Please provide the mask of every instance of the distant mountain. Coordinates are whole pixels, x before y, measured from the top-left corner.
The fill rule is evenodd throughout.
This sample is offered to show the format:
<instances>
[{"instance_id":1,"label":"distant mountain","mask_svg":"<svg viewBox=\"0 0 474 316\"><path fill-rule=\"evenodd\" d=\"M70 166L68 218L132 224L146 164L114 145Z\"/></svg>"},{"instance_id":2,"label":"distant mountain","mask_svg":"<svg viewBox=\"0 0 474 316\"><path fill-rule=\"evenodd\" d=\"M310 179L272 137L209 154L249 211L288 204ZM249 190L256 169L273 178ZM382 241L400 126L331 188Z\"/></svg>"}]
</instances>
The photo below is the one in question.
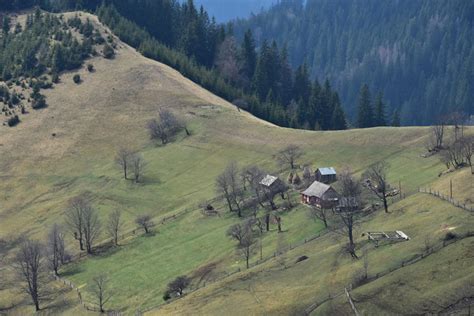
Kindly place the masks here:
<instances>
[{"instance_id":1,"label":"distant mountain","mask_svg":"<svg viewBox=\"0 0 474 316\"><path fill-rule=\"evenodd\" d=\"M287 44L292 65L297 66L304 62L310 67L312 76L323 80L327 77L334 84L350 117L355 119L360 87L366 82L372 93L382 92L389 103L389 114L399 109L404 124L431 124L441 116L457 111L474 115L474 1L460 0L445 1L441 0L359 0L355 1L341 0L309 0L304 5L302 0L286 0L268 10L246 20L237 21L233 30L241 39L245 31L250 28L260 44L266 39L276 40L279 45Z\"/></svg>"},{"instance_id":2,"label":"distant mountain","mask_svg":"<svg viewBox=\"0 0 474 316\"><path fill-rule=\"evenodd\" d=\"M215 17L218 22L226 22L233 19L240 18L245 18L249 17L251 13L257 14L261 12L262 8L268 8L273 4L277 2L277 0L195 0L195 5L202 5L210 15Z\"/></svg>"}]
</instances>

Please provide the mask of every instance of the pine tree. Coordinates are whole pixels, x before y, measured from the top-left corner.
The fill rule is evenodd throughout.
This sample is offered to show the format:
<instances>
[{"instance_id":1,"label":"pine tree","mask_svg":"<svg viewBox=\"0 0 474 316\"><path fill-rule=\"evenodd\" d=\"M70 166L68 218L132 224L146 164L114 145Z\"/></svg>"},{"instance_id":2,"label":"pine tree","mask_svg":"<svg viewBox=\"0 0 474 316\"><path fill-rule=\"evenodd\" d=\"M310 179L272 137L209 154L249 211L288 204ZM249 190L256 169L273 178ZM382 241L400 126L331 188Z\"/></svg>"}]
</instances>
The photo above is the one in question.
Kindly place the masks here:
<instances>
[{"instance_id":1,"label":"pine tree","mask_svg":"<svg viewBox=\"0 0 474 316\"><path fill-rule=\"evenodd\" d=\"M307 106L311 92L311 82L309 78L309 74L308 69L306 64L302 64L304 65L299 66L295 72L295 75L293 87L293 98L297 100L302 100Z\"/></svg>"},{"instance_id":2,"label":"pine tree","mask_svg":"<svg viewBox=\"0 0 474 316\"><path fill-rule=\"evenodd\" d=\"M357 122L359 128L367 128L373 126L374 117L369 88L368 88L367 84L364 84L360 91L358 111L358 117Z\"/></svg>"},{"instance_id":3,"label":"pine tree","mask_svg":"<svg viewBox=\"0 0 474 316\"><path fill-rule=\"evenodd\" d=\"M286 44L282 50L280 54L280 67L279 98L279 102L286 107L290 103L292 98L293 84L293 72L289 63L288 58L288 54Z\"/></svg>"},{"instance_id":4,"label":"pine tree","mask_svg":"<svg viewBox=\"0 0 474 316\"><path fill-rule=\"evenodd\" d=\"M401 123L399 111L400 110L396 109L393 114L392 121L391 125L395 127L397 127L401 126Z\"/></svg>"},{"instance_id":5,"label":"pine tree","mask_svg":"<svg viewBox=\"0 0 474 316\"><path fill-rule=\"evenodd\" d=\"M338 95L335 95L332 91L330 83L328 79L326 79L323 87L321 91L321 113L322 117L321 118L320 125L322 130L327 130L331 129L332 121L332 116L334 111L334 107L335 99L337 99L336 102L340 103Z\"/></svg>"},{"instance_id":6,"label":"pine tree","mask_svg":"<svg viewBox=\"0 0 474 316\"><path fill-rule=\"evenodd\" d=\"M343 130L347 129L347 125L346 121L345 114L341 106L338 94L336 93L335 92L334 103L334 109L332 114L331 125L331 129L334 130Z\"/></svg>"},{"instance_id":7,"label":"pine tree","mask_svg":"<svg viewBox=\"0 0 474 316\"><path fill-rule=\"evenodd\" d=\"M387 125L386 118L385 109L385 105L383 99L383 94L380 92L377 96L375 104L375 122L376 126L385 126Z\"/></svg>"},{"instance_id":8,"label":"pine tree","mask_svg":"<svg viewBox=\"0 0 474 316\"><path fill-rule=\"evenodd\" d=\"M244 34L244 39L241 46L241 57L243 64L243 71L245 76L250 80L253 78L255 71L257 60L256 46L255 41L253 37L252 31L250 29Z\"/></svg>"}]
</instances>

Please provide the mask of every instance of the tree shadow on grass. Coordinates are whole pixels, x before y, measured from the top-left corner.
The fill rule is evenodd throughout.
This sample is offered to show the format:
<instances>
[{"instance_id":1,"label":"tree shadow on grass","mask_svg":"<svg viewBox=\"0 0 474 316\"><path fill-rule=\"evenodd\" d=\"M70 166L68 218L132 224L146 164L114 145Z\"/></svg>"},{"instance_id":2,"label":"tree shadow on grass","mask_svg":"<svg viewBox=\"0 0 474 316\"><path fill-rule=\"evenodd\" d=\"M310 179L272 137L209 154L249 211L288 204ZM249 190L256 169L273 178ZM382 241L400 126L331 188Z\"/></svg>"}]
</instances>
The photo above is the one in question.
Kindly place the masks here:
<instances>
[{"instance_id":1,"label":"tree shadow on grass","mask_svg":"<svg viewBox=\"0 0 474 316\"><path fill-rule=\"evenodd\" d=\"M80 266L76 264L73 264L75 265L69 267L66 271L59 273L60 277L65 278L78 274L84 271L84 269L80 268Z\"/></svg>"}]
</instances>

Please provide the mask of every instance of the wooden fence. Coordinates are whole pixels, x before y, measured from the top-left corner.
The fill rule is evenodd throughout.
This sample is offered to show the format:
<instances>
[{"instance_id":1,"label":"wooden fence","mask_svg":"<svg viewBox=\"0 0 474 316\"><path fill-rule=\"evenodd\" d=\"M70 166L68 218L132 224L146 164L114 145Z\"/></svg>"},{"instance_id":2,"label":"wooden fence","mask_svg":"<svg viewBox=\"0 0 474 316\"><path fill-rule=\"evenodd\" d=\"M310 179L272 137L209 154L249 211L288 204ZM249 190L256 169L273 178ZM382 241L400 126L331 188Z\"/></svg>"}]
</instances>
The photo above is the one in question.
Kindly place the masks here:
<instances>
[{"instance_id":1,"label":"wooden fence","mask_svg":"<svg viewBox=\"0 0 474 316\"><path fill-rule=\"evenodd\" d=\"M418 192L423 193L429 194L436 197L440 199L448 202L457 207L465 210L474 213L474 206L469 206L456 200L449 196L445 195L444 195L438 191L434 190L430 188L426 189L427 188L420 188Z\"/></svg>"},{"instance_id":2,"label":"wooden fence","mask_svg":"<svg viewBox=\"0 0 474 316\"><path fill-rule=\"evenodd\" d=\"M428 251L415 256L409 259L403 261L398 265L387 270L376 274L366 279L361 283L354 287L350 286L350 290L364 285L368 283L372 282L393 272L407 266L414 264L427 257L437 252L450 245L469 237L474 237L474 231L465 234L454 239L444 240L436 246L431 247ZM344 291L336 295L330 295L323 299L317 300L312 304L304 310L305 315L309 315L315 310L323 304L329 301L345 294L347 289L344 290ZM358 313L354 306L351 306L355 314L358 315Z\"/></svg>"}]
</instances>

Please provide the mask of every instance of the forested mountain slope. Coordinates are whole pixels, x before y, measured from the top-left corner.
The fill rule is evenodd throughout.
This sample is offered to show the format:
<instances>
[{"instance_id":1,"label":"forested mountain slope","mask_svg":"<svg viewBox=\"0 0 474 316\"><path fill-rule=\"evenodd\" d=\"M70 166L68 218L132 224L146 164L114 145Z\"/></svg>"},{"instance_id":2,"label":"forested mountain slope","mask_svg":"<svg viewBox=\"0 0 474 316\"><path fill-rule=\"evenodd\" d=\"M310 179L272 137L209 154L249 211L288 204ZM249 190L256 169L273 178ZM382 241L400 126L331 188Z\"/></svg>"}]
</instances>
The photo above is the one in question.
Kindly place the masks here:
<instances>
[{"instance_id":1,"label":"forested mountain slope","mask_svg":"<svg viewBox=\"0 0 474 316\"><path fill-rule=\"evenodd\" d=\"M114 47L115 56L109 59L99 54L87 56L82 65L69 71L64 67L52 89L40 89L50 106L22 116L22 123L13 128L0 125L0 313L30 315L34 308L28 296L17 291L24 281L18 281L12 263L25 237L45 243L52 227L57 224L63 227L65 246L74 259L59 270L59 275L77 286L73 289L53 280L45 286L53 297L41 302L42 314L87 315L78 297L78 288L87 307L97 308L95 277L105 274L109 279L108 287L113 295L104 308L132 316L151 309L150 313L214 315L270 314L285 315L301 311L330 293L337 293L358 277L365 256L363 248L370 252L369 278L426 252L427 245L440 246L447 236L455 241L418 264L354 289L358 307L377 315L389 313L400 314L438 313L465 297L472 297L472 237L466 237L472 230L472 215L461 208L417 192L417 188L430 186L446 193L452 178L455 200L472 204L471 172L467 167L438 178L438 174L446 168L436 154L421 158L431 129L422 127L361 129L346 131L305 131L278 127L256 118L204 89L168 66L147 58L123 42L95 16L82 12L53 15L64 23L64 29L79 37L76 25L89 25ZM387 214L380 209L360 222L354 235L361 260L354 260L344 249L348 237L332 232L257 266L247 269L237 242L228 238L229 228L254 216L261 219L271 212L268 207L242 206L242 219L220 198L216 179L231 165L235 160L239 171L256 166L286 182L291 171L307 181L308 168L333 165L338 171L348 167L359 175L379 160L387 163L387 179L394 189L401 185L406 199L392 198ZM282 249L286 249L326 231L321 219L308 220L308 206L298 203L300 187L291 185L288 199L276 198L269 230L259 235L260 250L253 251L249 260L252 266ZM66 216L71 200L82 196L89 199L102 229L94 242L92 254L82 251ZM159 117L159 110L168 110L187 126L189 134L182 130L166 144L150 139L149 122ZM413 240L376 248L361 236L364 231L397 229L406 232ZM125 179L116 157L125 147L146 162L139 180ZM183 274L191 279L184 298L173 297L171 304L163 306L168 284ZM122 237L117 247L106 246L110 216L117 210L122 212ZM297 160L296 170L277 162L275 155L290 145L298 146L303 153ZM148 215L156 225L150 234L143 233L135 220ZM339 314L347 314L347 302L334 301L332 308ZM398 304L410 290L410 304ZM205 213L210 204L219 216ZM444 305L422 306L426 300ZM330 215L329 226L337 223L336 216ZM228 278L220 278L234 271L241 271ZM49 70L49 57L41 60ZM304 262L295 263L302 256L310 257ZM18 16L18 21L28 21L28 16ZM453 129L446 127L446 135L451 137ZM37 24L49 18L43 13ZM189 293L204 284L208 287ZM472 129L466 127L465 134L472 134ZM283 230L278 232L277 217ZM80 74L80 83L73 81ZM83 259L75 260L80 252Z\"/></svg>"},{"instance_id":2,"label":"forested mountain slope","mask_svg":"<svg viewBox=\"0 0 474 316\"><path fill-rule=\"evenodd\" d=\"M292 64L298 65L305 61L310 66L312 76L324 79L328 77L340 94L343 103L351 118L355 117L358 92L363 83L367 83L374 94L379 91L383 92L391 110L400 109L403 124L431 124L442 115L455 111L473 114L474 82L474 2L462 0L445 1L433 0L404 1L376 0L347 1L343 0L308 0L304 6L301 0L288 0L259 15L235 23L235 32L241 37L248 28L253 30L259 43L266 39L276 39L280 45L287 44Z\"/></svg>"},{"instance_id":3,"label":"forested mountain slope","mask_svg":"<svg viewBox=\"0 0 474 316\"><path fill-rule=\"evenodd\" d=\"M201 5L208 11L210 15L215 17L219 22L225 22L237 18L247 18L252 13L258 14L263 9L268 8L271 4L278 2L275 0L196 0L196 5Z\"/></svg>"}]
</instances>

